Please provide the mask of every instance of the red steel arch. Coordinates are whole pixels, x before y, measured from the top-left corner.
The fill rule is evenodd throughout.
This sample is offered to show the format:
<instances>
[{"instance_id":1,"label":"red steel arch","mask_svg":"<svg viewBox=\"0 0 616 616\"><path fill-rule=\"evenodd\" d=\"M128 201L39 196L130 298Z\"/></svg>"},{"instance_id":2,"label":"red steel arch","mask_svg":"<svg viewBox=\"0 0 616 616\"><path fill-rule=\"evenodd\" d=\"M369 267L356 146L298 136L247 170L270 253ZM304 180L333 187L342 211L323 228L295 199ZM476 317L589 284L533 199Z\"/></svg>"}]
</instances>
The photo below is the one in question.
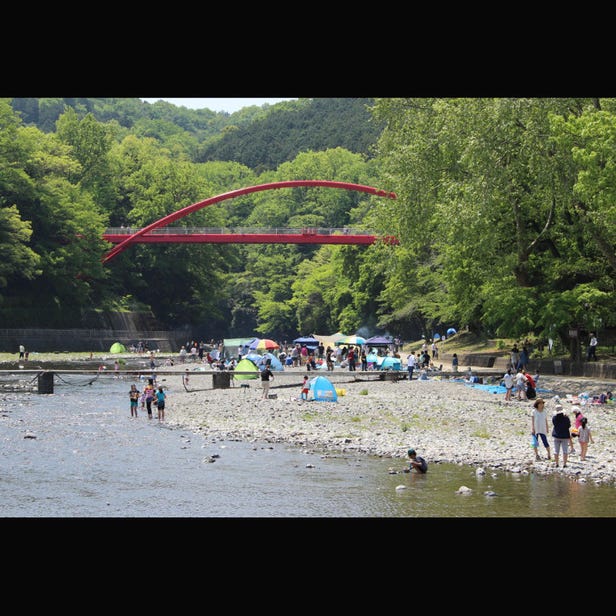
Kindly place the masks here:
<instances>
[{"instance_id":1,"label":"red steel arch","mask_svg":"<svg viewBox=\"0 0 616 616\"><path fill-rule=\"evenodd\" d=\"M345 182L322 180L290 180L263 184L239 189L218 195L185 207L156 221L132 234L112 248L101 260L106 263L130 246L138 238L157 228L162 227L204 207L232 198L255 192L283 188L306 187L328 187L363 192L387 198L396 199L396 194L369 186Z\"/></svg>"}]
</instances>

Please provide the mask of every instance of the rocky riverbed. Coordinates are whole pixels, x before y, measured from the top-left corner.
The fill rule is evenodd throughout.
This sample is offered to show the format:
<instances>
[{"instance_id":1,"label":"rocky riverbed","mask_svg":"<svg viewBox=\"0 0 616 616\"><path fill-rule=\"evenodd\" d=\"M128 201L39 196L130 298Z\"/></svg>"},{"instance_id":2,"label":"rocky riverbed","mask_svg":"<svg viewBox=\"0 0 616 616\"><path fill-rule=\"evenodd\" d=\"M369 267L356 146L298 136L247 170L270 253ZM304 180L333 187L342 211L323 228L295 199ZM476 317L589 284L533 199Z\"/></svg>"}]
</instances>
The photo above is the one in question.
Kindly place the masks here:
<instances>
[{"instance_id":1,"label":"rocky riverbed","mask_svg":"<svg viewBox=\"0 0 616 616\"><path fill-rule=\"evenodd\" d=\"M229 389L212 388L212 374L191 372L188 387L183 387L182 378L187 366L176 366L177 376L168 374L163 382L170 390L166 412L166 422L200 433L212 440L233 440L287 443L317 452L328 453L344 452L392 458L391 472L401 472L407 465L406 451L411 446L432 465L442 462L463 464L518 473L563 474L574 480L616 484L616 404L589 405L582 406L595 442L590 444L586 461L579 460L579 444L575 441L576 455L570 455L567 467L557 466L545 458L545 450L540 446L541 461L536 461L531 444L532 401L504 401L504 395L449 379L420 381L391 381L356 373L359 380L342 370L322 374L332 380L338 389L345 390L336 402L303 401L299 399L304 370L289 369L272 383L270 399L261 400L260 381L243 381L247 388L234 381ZM614 381L599 382L581 378L542 376L538 385L550 419L559 394L566 412L573 418L566 395L597 394L616 389Z\"/></svg>"}]
</instances>

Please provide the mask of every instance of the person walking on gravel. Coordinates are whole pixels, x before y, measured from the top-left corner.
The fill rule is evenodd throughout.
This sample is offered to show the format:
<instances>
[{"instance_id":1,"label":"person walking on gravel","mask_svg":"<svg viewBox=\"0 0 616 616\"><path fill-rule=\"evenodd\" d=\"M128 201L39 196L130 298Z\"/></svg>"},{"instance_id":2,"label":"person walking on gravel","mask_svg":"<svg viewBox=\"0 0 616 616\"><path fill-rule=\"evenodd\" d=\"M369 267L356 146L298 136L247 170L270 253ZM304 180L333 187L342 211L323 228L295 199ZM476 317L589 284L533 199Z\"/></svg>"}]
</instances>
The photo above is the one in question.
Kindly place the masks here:
<instances>
[{"instance_id":1,"label":"person walking on gravel","mask_svg":"<svg viewBox=\"0 0 616 616\"><path fill-rule=\"evenodd\" d=\"M567 463L569 451L571 422L568 416L564 414L562 405L557 404L555 408L554 415L552 419L553 426L552 435L554 442L554 461L557 468L559 463L559 455L562 448L563 454L563 468L567 467Z\"/></svg>"},{"instance_id":2,"label":"person walking on gravel","mask_svg":"<svg viewBox=\"0 0 616 616\"><path fill-rule=\"evenodd\" d=\"M535 452L536 460L541 460L538 450L539 438L547 451L547 459L551 460L551 455L548 438L548 423L547 414L545 411L545 401L539 397L533 404L534 408L531 418L531 432L535 439L533 445Z\"/></svg>"}]
</instances>

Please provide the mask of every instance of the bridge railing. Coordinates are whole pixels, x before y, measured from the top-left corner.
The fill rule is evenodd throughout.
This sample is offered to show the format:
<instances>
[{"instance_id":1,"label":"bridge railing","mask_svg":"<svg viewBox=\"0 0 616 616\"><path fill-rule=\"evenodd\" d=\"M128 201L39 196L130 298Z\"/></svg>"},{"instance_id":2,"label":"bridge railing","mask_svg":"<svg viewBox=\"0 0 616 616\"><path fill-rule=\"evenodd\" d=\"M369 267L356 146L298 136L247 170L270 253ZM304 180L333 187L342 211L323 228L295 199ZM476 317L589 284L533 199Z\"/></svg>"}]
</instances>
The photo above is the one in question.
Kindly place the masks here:
<instances>
[{"instance_id":1,"label":"bridge railing","mask_svg":"<svg viewBox=\"0 0 616 616\"><path fill-rule=\"evenodd\" d=\"M157 235L176 234L180 235L201 234L265 234L288 235L322 235L326 236L339 235L355 235L370 236L375 233L369 231L346 228L318 228L308 227L299 229L295 228L220 228L183 227L168 227L164 228L157 228L150 231L148 235ZM106 229L105 234L112 235L125 235L129 236L141 230L137 227L115 227Z\"/></svg>"}]
</instances>

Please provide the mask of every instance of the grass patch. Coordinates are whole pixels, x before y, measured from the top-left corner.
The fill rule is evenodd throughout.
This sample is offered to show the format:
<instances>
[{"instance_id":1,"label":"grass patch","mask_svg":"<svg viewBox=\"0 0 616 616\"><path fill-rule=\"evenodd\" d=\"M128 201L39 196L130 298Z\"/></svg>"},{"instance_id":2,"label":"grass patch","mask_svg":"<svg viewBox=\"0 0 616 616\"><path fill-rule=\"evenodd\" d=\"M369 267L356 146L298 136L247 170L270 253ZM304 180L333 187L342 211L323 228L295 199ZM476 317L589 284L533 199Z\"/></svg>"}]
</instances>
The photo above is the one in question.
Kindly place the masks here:
<instances>
[{"instance_id":1,"label":"grass patch","mask_svg":"<svg viewBox=\"0 0 616 616\"><path fill-rule=\"evenodd\" d=\"M301 418L306 421L311 421L320 417L318 413L308 412L301 414Z\"/></svg>"}]
</instances>

